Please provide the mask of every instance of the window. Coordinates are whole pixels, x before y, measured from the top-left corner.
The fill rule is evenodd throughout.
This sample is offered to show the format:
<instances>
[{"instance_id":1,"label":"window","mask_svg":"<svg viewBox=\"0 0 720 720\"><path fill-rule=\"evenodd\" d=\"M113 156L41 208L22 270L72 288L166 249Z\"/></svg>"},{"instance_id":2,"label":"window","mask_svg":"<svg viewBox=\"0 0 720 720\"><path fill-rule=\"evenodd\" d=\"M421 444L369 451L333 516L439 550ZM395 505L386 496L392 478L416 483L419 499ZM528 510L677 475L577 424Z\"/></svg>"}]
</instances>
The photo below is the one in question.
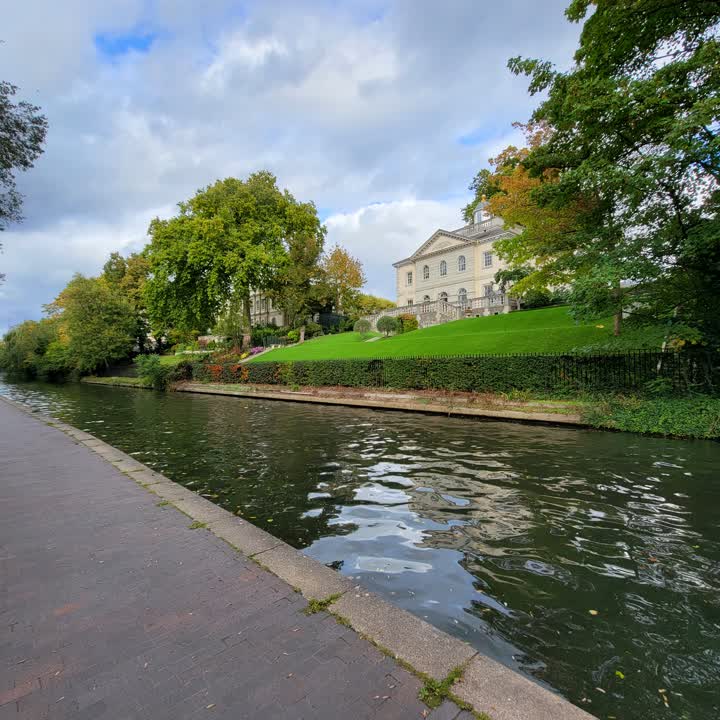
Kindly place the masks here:
<instances>
[{"instance_id":1,"label":"window","mask_svg":"<svg viewBox=\"0 0 720 720\"><path fill-rule=\"evenodd\" d=\"M413 304L413 300L411 297L409 300L408 298L407 304L408 306L412 306Z\"/></svg>"},{"instance_id":2,"label":"window","mask_svg":"<svg viewBox=\"0 0 720 720\"><path fill-rule=\"evenodd\" d=\"M428 280L430 276L430 272L428 264L423 267L423 278L424 280Z\"/></svg>"},{"instance_id":3,"label":"window","mask_svg":"<svg viewBox=\"0 0 720 720\"><path fill-rule=\"evenodd\" d=\"M466 270L466 259L464 255L460 255L458 258L458 272L462 272Z\"/></svg>"},{"instance_id":4,"label":"window","mask_svg":"<svg viewBox=\"0 0 720 720\"><path fill-rule=\"evenodd\" d=\"M493 257L491 252L485 250L484 255L484 267L491 267L493 263Z\"/></svg>"},{"instance_id":5,"label":"window","mask_svg":"<svg viewBox=\"0 0 720 720\"><path fill-rule=\"evenodd\" d=\"M423 299L423 303L427 303L431 302L431 299L429 295L424 295Z\"/></svg>"},{"instance_id":6,"label":"window","mask_svg":"<svg viewBox=\"0 0 720 720\"><path fill-rule=\"evenodd\" d=\"M488 284L484 285L484 293L485 297L493 295L493 283Z\"/></svg>"},{"instance_id":7,"label":"window","mask_svg":"<svg viewBox=\"0 0 720 720\"><path fill-rule=\"evenodd\" d=\"M458 290L458 301L461 307L467 307L467 291L464 287Z\"/></svg>"},{"instance_id":8,"label":"window","mask_svg":"<svg viewBox=\"0 0 720 720\"><path fill-rule=\"evenodd\" d=\"M412 286L413 282L413 275L412 271L406 273L406 282L407 286Z\"/></svg>"},{"instance_id":9,"label":"window","mask_svg":"<svg viewBox=\"0 0 720 720\"><path fill-rule=\"evenodd\" d=\"M447 303L448 301L448 296L447 292L442 291L439 295L439 298L440 302Z\"/></svg>"},{"instance_id":10,"label":"window","mask_svg":"<svg viewBox=\"0 0 720 720\"><path fill-rule=\"evenodd\" d=\"M446 276L447 274L447 265L446 261L442 260L440 264L440 276Z\"/></svg>"}]
</instances>

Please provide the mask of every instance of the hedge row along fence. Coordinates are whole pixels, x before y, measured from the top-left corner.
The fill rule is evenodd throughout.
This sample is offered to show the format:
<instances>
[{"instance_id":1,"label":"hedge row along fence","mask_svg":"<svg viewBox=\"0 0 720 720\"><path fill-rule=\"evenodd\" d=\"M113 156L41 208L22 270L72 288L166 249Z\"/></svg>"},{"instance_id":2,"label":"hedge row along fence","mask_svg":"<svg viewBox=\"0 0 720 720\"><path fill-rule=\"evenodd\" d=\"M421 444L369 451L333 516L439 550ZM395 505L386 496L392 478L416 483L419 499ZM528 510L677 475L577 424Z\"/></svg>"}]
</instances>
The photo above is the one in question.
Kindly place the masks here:
<instances>
[{"instance_id":1,"label":"hedge row along fence","mask_svg":"<svg viewBox=\"0 0 720 720\"><path fill-rule=\"evenodd\" d=\"M447 357L413 357L378 359L354 359L283 362L262 362L239 364L213 364L211 360L193 364L193 379L205 382L413 389L439 389L480 392L485 391L505 392L510 390L615 392L640 390L655 382L657 389L677 392L696 391L717 393L720 386L720 364L707 352L639 352L598 355L567 354L563 355L482 355Z\"/></svg>"}]
</instances>

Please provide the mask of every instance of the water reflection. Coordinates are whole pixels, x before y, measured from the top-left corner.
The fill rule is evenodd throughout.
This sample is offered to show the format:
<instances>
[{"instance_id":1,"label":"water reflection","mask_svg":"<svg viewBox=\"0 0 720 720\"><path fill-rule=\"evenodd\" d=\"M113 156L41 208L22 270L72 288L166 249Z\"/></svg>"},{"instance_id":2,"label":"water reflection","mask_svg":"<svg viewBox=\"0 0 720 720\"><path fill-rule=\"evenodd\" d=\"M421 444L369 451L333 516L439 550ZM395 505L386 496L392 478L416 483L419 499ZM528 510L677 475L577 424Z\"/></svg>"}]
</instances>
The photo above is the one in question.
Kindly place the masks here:
<instances>
[{"instance_id":1,"label":"water reflection","mask_svg":"<svg viewBox=\"0 0 720 720\"><path fill-rule=\"evenodd\" d=\"M468 640L482 651L537 677L602 718L710 718L720 713L717 685L720 669L720 537L718 522L720 446L714 443L669 441L625 435L466 421L392 413L72 385L65 386L15 385L4 390L102 437L223 506L247 518L435 624ZM657 690L667 691L668 710Z\"/></svg>"}]
</instances>

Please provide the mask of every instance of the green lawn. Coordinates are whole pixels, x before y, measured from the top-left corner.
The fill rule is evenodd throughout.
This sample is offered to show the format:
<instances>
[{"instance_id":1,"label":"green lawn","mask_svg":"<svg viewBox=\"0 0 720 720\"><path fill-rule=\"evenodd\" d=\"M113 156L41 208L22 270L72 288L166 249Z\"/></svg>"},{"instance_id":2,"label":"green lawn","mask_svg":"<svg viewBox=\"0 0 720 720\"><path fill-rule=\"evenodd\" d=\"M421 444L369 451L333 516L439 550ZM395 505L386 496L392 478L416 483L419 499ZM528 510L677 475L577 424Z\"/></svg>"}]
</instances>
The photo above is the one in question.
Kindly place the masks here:
<instances>
[{"instance_id":1,"label":"green lawn","mask_svg":"<svg viewBox=\"0 0 720 720\"><path fill-rule=\"evenodd\" d=\"M559 353L590 348L619 350L624 349L659 348L662 338L661 329L627 330L618 341L612 337L612 321L609 319L590 324L577 324L569 314L567 307L554 307L479 318L465 319L370 342L353 332L315 338L302 344L281 348L263 354L251 362L279 361L416 356L437 356L481 354L534 353Z\"/></svg>"}]
</instances>

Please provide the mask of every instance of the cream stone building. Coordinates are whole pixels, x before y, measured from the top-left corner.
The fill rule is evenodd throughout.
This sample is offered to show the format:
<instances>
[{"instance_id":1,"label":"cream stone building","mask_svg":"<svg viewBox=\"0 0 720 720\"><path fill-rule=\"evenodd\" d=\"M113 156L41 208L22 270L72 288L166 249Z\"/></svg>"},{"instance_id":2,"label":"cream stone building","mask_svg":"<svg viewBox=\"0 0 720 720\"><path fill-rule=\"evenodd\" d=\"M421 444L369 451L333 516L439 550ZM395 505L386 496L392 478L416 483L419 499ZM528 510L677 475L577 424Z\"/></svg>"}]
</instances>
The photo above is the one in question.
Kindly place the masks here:
<instances>
[{"instance_id":1,"label":"cream stone building","mask_svg":"<svg viewBox=\"0 0 720 720\"><path fill-rule=\"evenodd\" d=\"M396 272L396 291L398 307L381 315L415 314L422 327L471 316L506 313L519 308L519 301L500 291L494 280L495 273L506 266L494 250L494 242L517 232L506 228L502 219L491 215L487 209L487 203L484 199L476 207L472 223L455 230L437 230L409 257L392 264ZM380 315L369 318L374 324Z\"/></svg>"},{"instance_id":2,"label":"cream stone building","mask_svg":"<svg viewBox=\"0 0 720 720\"><path fill-rule=\"evenodd\" d=\"M271 298L259 291L250 290L250 316L252 325L276 325L280 327L286 325L286 317L283 310L275 306Z\"/></svg>"}]
</instances>

